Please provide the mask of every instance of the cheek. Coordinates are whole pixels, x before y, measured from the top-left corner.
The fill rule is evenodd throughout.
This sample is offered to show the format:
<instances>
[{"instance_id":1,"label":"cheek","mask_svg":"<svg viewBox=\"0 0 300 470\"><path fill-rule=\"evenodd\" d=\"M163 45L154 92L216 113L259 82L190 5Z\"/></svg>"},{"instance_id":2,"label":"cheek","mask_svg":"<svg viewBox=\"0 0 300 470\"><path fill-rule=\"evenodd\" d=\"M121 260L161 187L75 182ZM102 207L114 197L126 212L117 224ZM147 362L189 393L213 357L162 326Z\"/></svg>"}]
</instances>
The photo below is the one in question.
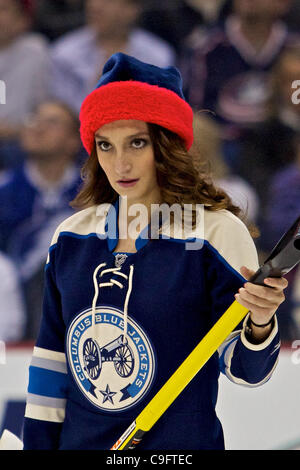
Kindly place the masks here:
<instances>
[{"instance_id":1,"label":"cheek","mask_svg":"<svg viewBox=\"0 0 300 470\"><path fill-rule=\"evenodd\" d=\"M60 148L63 145L65 138L63 139L58 136L55 134L48 131L45 131L37 129L28 132L24 134L25 140L25 141L31 144L33 143L34 145L47 147L49 149L54 149L58 147Z\"/></svg>"},{"instance_id":2,"label":"cheek","mask_svg":"<svg viewBox=\"0 0 300 470\"><path fill-rule=\"evenodd\" d=\"M152 156L149 160L148 163L148 171L151 172L152 175L156 175L156 164L155 159L153 153Z\"/></svg>"},{"instance_id":3,"label":"cheek","mask_svg":"<svg viewBox=\"0 0 300 470\"><path fill-rule=\"evenodd\" d=\"M48 138L51 142L51 139L54 143L56 141L62 143L66 141L68 137L66 133L64 132L61 132L53 134L51 136L50 132Z\"/></svg>"},{"instance_id":4,"label":"cheek","mask_svg":"<svg viewBox=\"0 0 300 470\"><path fill-rule=\"evenodd\" d=\"M146 152L141 160L141 163L146 170L149 171L153 172L155 168L155 159L153 149L151 148Z\"/></svg>"},{"instance_id":5,"label":"cheek","mask_svg":"<svg viewBox=\"0 0 300 470\"><path fill-rule=\"evenodd\" d=\"M152 155L144 161L142 170L149 180L154 181L154 179L156 183L157 177L157 173L155 160L153 156L154 155Z\"/></svg>"},{"instance_id":6,"label":"cheek","mask_svg":"<svg viewBox=\"0 0 300 470\"><path fill-rule=\"evenodd\" d=\"M98 162L100 166L106 175L108 176L110 172L110 167L109 162L101 155L100 157L97 153L97 156Z\"/></svg>"}]
</instances>

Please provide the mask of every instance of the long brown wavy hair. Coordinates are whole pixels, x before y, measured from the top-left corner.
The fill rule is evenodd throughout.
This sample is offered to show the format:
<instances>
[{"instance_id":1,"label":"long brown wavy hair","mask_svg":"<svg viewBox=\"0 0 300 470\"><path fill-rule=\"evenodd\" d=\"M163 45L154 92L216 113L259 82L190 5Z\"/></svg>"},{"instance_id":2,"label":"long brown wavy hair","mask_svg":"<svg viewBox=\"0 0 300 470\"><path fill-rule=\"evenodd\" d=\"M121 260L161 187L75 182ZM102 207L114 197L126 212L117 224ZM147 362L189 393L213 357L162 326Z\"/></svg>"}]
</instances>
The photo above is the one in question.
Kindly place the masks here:
<instances>
[{"instance_id":1,"label":"long brown wavy hair","mask_svg":"<svg viewBox=\"0 0 300 470\"><path fill-rule=\"evenodd\" d=\"M244 221L253 237L257 236L257 232L254 226L250 226L240 208L234 204L228 194L220 188L216 187L208 173L205 161L197 151L193 150L187 151L182 139L176 134L155 124L147 124L154 151L157 175L157 179L163 202L170 206L177 203L183 207L186 204L204 204L207 210L212 211L226 209ZM76 198L71 202L71 206L76 209L82 209L103 203L114 203L119 195L111 186L98 161L95 144L92 152L83 167L81 173L83 184ZM193 223L196 219L196 211L193 215Z\"/></svg>"}]
</instances>

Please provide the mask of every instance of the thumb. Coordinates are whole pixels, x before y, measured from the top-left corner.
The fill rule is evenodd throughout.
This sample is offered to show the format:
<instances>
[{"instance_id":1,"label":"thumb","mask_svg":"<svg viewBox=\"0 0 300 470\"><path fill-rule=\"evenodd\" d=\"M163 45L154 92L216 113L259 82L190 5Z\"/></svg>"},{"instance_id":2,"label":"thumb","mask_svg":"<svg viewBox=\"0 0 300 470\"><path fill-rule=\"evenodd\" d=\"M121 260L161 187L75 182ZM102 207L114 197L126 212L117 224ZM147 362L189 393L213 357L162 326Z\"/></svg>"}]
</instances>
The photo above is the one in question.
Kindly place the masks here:
<instances>
[{"instance_id":1,"label":"thumb","mask_svg":"<svg viewBox=\"0 0 300 470\"><path fill-rule=\"evenodd\" d=\"M248 280L250 279L255 272L254 270L249 269L245 266L242 266L240 269L241 274Z\"/></svg>"}]
</instances>

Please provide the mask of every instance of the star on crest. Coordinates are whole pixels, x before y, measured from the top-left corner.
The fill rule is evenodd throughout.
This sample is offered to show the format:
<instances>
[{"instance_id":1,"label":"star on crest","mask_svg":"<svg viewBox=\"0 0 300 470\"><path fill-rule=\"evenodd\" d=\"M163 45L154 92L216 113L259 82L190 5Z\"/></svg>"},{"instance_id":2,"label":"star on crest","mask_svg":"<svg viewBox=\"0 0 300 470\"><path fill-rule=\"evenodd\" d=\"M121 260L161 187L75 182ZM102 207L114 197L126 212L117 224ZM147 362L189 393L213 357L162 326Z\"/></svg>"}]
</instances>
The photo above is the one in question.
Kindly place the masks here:
<instances>
[{"instance_id":1,"label":"star on crest","mask_svg":"<svg viewBox=\"0 0 300 470\"><path fill-rule=\"evenodd\" d=\"M101 394L102 394L104 398L102 403L106 403L104 402L109 401L114 405L113 399L112 397L118 392L112 392L110 389L108 383L105 391L103 391L99 390Z\"/></svg>"}]
</instances>

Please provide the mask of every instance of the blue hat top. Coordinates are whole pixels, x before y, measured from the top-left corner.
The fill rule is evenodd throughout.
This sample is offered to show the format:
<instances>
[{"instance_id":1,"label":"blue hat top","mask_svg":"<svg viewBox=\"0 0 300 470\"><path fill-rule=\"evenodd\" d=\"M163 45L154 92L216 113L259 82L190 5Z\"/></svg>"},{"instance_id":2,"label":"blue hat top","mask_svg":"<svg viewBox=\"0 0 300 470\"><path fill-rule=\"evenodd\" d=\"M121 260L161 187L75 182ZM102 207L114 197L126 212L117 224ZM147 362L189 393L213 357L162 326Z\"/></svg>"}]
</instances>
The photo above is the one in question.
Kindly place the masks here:
<instances>
[{"instance_id":1,"label":"blue hat top","mask_svg":"<svg viewBox=\"0 0 300 470\"><path fill-rule=\"evenodd\" d=\"M113 82L124 81L128 81L132 80L159 86L175 92L180 98L185 99L182 89L182 78L179 70L175 67L171 66L164 68L145 63L135 58L120 52L118 52L111 56L104 66L102 75L97 84L96 89Z\"/></svg>"}]
</instances>

